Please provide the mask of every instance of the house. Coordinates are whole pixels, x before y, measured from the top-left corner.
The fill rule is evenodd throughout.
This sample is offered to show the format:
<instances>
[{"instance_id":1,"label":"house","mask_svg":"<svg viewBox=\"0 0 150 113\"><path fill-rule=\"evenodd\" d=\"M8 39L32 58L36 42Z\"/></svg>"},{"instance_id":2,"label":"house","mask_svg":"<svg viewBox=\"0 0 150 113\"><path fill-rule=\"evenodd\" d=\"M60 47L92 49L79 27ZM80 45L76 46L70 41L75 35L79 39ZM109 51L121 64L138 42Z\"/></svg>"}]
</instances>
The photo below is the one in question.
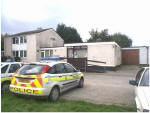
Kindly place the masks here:
<instances>
[{"instance_id":1,"label":"house","mask_svg":"<svg viewBox=\"0 0 150 113\"><path fill-rule=\"evenodd\" d=\"M40 58L43 57L44 53L39 49L43 48L47 48L60 47L64 45L64 40L51 28L49 29L39 29L32 31L23 32L11 35L10 36L5 38L4 41L4 55L7 56L16 57L20 57L22 62L33 62L40 61ZM50 50L49 52L46 52L47 57L48 56L51 56Z\"/></svg>"},{"instance_id":2,"label":"house","mask_svg":"<svg viewBox=\"0 0 150 113\"><path fill-rule=\"evenodd\" d=\"M121 49L119 45L117 43L113 42L97 42L95 43L78 43L68 44L64 44L64 47L54 48L41 48L41 51L43 51L43 53L46 53L46 51L52 51L50 52L54 54L52 56L66 57L68 62L74 65L75 67L80 68L80 69L85 67L85 65L99 66L108 68L109 69L114 69L121 64ZM88 61L88 62L85 61L89 60ZM89 64L84 64L87 63Z\"/></svg>"},{"instance_id":3,"label":"house","mask_svg":"<svg viewBox=\"0 0 150 113\"><path fill-rule=\"evenodd\" d=\"M149 64L149 46L133 46L135 47L127 48L122 48L122 64L127 65L134 65L145 64Z\"/></svg>"}]
</instances>

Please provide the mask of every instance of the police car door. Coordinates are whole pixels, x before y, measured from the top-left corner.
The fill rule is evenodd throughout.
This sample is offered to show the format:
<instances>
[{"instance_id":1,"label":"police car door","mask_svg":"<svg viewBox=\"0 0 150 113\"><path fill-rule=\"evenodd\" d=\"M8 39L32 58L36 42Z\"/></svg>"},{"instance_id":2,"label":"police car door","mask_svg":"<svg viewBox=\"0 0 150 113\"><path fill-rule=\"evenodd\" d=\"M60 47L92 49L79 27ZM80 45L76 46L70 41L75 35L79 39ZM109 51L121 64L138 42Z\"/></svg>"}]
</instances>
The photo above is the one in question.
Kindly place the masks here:
<instances>
[{"instance_id":1,"label":"police car door","mask_svg":"<svg viewBox=\"0 0 150 113\"><path fill-rule=\"evenodd\" d=\"M64 63L65 68L67 72L67 78L69 87L73 87L77 85L79 83L77 82L78 76L77 78L78 73L76 69L73 68L70 64L66 63Z\"/></svg>"},{"instance_id":2,"label":"police car door","mask_svg":"<svg viewBox=\"0 0 150 113\"><path fill-rule=\"evenodd\" d=\"M67 75L66 70L63 63L59 63L59 64L54 65L56 72L55 76L56 74L57 78L58 76L60 80L59 81L59 82L61 86L61 90L65 90L68 89L68 82L67 78L68 74Z\"/></svg>"}]
</instances>

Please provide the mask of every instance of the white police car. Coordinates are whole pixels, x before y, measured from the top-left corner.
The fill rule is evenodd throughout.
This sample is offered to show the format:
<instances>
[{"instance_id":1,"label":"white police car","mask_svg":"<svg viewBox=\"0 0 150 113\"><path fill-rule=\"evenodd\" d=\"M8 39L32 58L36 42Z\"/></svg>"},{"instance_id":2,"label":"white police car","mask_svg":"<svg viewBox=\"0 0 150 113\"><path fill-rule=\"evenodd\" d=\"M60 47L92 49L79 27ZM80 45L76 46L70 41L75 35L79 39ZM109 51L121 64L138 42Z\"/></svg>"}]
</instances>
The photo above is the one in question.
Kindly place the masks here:
<instances>
[{"instance_id":1,"label":"white police car","mask_svg":"<svg viewBox=\"0 0 150 113\"><path fill-rule=\"evenodd\" d=\"M52 62L48 63L36 63L24 64L12 77L10 87L10 91L14 93L25 95L29 95L41 97L47 97L52 101L57 101L59 98L60 93L69 89L77 86L81 88L82 86L83 88L84 78L83 73L82 73L74 68L71 64L63 62Z\"/></svg>"},{"instance_id":2,"label":"white police car","mask_svg":"<svg viewBox=\"0 0 150 113\"><path fill-rule=\"evenodd\" d=\"M149 112L150 110L150 89L149 85L150 87L150 83L149 78L150 80L149 73L149 67L144 67L146 68L141 68L137 74L135 80L130 80L129 82L130 84L135 86L135 99L138 113L139 112Z\"/></svg>"},{"instance_id":3,"label":"white police car","mask_svg":"<svg viewBox=\"0 0 150 113\"><path fill-rule=\"evenodd\" d=\"M12 75L22 64L21 62L2 62L1 65L1 89L3 93L10 91L9 90L10 79Z\"/></svg>"}]
</instances>

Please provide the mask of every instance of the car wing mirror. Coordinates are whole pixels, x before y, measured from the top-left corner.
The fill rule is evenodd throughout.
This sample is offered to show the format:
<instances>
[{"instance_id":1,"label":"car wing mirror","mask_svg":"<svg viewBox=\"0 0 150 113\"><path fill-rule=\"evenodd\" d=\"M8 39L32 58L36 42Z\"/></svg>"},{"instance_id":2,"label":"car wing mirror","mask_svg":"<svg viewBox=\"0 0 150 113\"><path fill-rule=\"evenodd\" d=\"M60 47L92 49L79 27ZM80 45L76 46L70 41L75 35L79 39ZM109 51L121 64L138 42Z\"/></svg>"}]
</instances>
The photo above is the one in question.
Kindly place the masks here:
<instances>
[{"instance_id":1,"label":"car wing mirror","mask_svg":"<svg viewBox=\"0 0 150 113\"><path fill-rule=\"evenodd\" d=\"M135 86L137 85L137 82L134 80L129 80L129 84Z\"/></svg>"}]
</instances>

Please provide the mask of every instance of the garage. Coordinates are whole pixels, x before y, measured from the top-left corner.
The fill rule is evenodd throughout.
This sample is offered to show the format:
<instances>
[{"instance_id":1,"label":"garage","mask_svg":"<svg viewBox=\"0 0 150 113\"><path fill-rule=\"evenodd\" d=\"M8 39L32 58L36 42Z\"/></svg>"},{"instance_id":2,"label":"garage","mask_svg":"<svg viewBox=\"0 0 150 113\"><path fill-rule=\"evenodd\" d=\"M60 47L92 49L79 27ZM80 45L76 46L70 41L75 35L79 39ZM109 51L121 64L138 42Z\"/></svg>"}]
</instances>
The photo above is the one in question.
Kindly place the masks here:
<instances>
[{"instance_id":1,"label":"garage","mask_svg":"<svg viewBox=\"0 0 150 113\"><path fill-rule=\"evenodd\" d=\"M139 48L123 48L122 51L122 64L125 65L138 65L139 63Z\"/></svg>"}]
</instances>

